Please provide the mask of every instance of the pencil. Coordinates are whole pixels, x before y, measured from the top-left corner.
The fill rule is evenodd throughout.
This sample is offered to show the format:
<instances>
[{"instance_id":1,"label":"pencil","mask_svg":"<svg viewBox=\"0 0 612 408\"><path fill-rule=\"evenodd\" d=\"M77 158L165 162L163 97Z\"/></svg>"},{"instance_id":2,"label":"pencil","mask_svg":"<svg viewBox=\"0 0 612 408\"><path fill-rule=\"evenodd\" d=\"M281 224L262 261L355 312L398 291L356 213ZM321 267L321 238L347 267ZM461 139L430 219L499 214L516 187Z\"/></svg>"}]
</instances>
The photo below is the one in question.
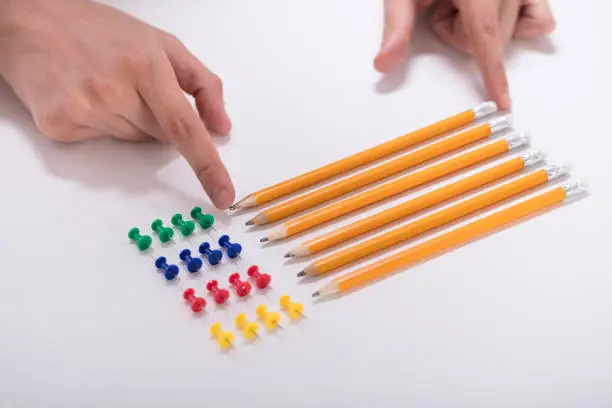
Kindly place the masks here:
<instances>
[{"instance_id":1,"label":"pencil","mask_svg":"<svg viewBox=\"0 0 612 408\"><path fill-rule=\"evenodd\" d=\"M254 207L288 195L323 181L342 174L398 152L415 145L442 135L497 112L497 105L493 102L487 101L473 108L397 138L391 140L293 178L248 195L233 205L231 209L237 209Z\"/></svg>"},{"instance_id":2,"label":"pencil","mask_svg":"<svg viewBox=\"0 0 612 408\"><path fill-rule=\"evenodd\" d=\"M500 155L511 149L528 144L528 137L522 133L514 133L501 139L478 148L404 176L392 181L347 198L286 222L260 241L264 242L271 240L277 240L287 236L296 234L365 207L458 171Z\"/></svg>"},{"instance_id":3,"label":"pencil","mask_svg":"<svg viewBox=\"0 0 612 408\"><path fill-rule=\"evenodd\" d=\"M510 114L492 119L488 122L404 155L323 187L271 207L260 213L246 223L248 225L261 225L280 220L368 185L404 171L418 165L486 138L510 126Z\"/></svg>"},{"instance_id":4,"label":"pencil","mask_svg":"<svg viewBox=\"0 0 612 408\"><path fill-rule=\"evenodd\" d=\"M508 224L561 203L568 198L584 191L586 186L581 182L571 182L497 212L405 250L381 260L368 265L333 280L319 290L313 293L313 297L333 295L356 289L406 266L410 266L475 239L483 237Z\"/></svg>"},{"instance_id":5,"label":"pencil","mask_svg":"<svg viewBox=\"0 0 612 408\"><path fill-rule=\"evenodd\" d=\"M463 218L493 205L542 185L557 178L565 175L568 171L567 167L562 165L551 165L480 194L442 210L438 211L400 227L394 229L320 259L306 267L298 276L315 276L325 274L381 251L436 228Z\"/></svg>"},{"instance_id":6,"label":"pencil","mask_svg":"<svg viewBox=\"0 0 612 408\"><path fill-rule=\"evenodd\" d=\"M544 158L544 154L538 151L531 151L505 161L492 167L444 186L395 206L362 219L318 237L309 240L297 246L286 254L286 258L307 256L346 242L361 235L426 209L457 197L522 170L527 167L541 162Z\"/></svg>"}]
</instances>

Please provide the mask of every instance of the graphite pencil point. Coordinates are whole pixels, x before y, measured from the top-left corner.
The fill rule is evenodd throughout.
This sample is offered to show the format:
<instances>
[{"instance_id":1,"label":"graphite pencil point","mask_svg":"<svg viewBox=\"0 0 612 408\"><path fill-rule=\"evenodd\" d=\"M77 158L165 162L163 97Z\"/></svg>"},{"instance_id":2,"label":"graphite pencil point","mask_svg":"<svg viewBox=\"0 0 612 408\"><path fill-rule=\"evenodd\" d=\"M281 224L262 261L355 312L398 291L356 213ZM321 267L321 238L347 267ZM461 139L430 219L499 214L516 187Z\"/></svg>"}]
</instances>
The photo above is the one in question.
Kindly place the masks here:
<instances>
[{"instance_id":1,"label":"graphite pencil point","mask_svg":"<svg viewBox=\"0 0 612 408\"><path fill-rule=\"evenodd\" d=\"M264 243L269 241L269 238L265 237L264 237L259 240L261 241L259 242Z\"/></svg>"},{"instance_id":2,"label":"graphite pencil point","mask_svg":"<svg viewBox=\"0 0 612 408\"><path fill-rule=\"evenodd\" d=\"M254 225L254 221L253 220L249 220L244 224L248 226Z\"/></svg>"},{"instance_id":3,"label":"graphite pencil point","mask_svg":"<svg viewBox=\"0 0 612 408\"><path fill-rule=\"evenodd\" d=\"M312 295L312 297L316 297L320 296L320 292L318 290L316 293L315 291Z\"/></svg>"},{"instance_id":4,"label":"graphite pencil point","mask_svg":"<svg viewBox=\"0 0 612 408\"><path fill-rule=\"evenodd\" d=\"M293 252L289 252L285 254L284 257L287 258L291 258L295 257L295 254Z\"/></svg>"},{"instance_id":5,"label":"graphite pencil point","mask_svg":"<svg viewBox=\"0 0 612 408\"><path fill-rule=\"evenodd\" d=\"M304 271L300 271L297 275L297 277L302 277L306 276L306 272Z\"/></svg>"}]
</instances>

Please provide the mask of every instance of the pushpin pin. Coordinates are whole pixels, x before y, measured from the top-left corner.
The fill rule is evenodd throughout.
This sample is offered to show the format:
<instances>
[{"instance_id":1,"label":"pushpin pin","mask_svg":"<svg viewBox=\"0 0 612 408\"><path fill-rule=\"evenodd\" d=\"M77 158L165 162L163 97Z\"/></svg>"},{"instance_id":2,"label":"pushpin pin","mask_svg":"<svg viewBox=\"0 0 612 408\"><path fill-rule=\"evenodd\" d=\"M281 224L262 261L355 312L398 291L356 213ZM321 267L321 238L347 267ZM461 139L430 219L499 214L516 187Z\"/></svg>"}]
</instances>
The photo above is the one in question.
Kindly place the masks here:
<instances>
[{"instance_id":1,"label":"pushpin pin","mask_svg":"<svg viewBox=\"0 0 612 408\"><path fill-rule=\"evenodd\" d=\"M223 289L218 287L218 281L212 280L207 283L206 287L209 292L214 296L214 299L217 304L224 304L228 299L230 295L229 291L227 289Z\"/></svg>"},{"instance_id":2,"label":"pushpin pin","mask_svg":"<svg viewBox=\"0 0 612 408\"><path fill-rule=\"evenodd\" d=\"M244 297L248 296L252 288L251 284L247 281L241 281L239 273L235 273L229 276L229 282L235 287L236 294L240 297Z\"/></svg>"},{"instance_id":3,"label":"pushpin pin","mask_svg":"<svg viewBox=\"0 0 612 408\"><path fill-rule=\"evenodd\" d=\"M295 320L306 317L303 314L304 307L303 304L296 302L292 302L290 296L285 295L280 298L279 302L282 309L286 311L289 316L292 320Z\"/></svg>"},{"instance_id":4,"label":"pushpin pin","mask_svg":"<svg viewBox=\"0 0 612 408\"><path fill-rule=\"evenodd\" d=\"M195 223L192 221L185 221L181 214L177 213L172 217L171 222L174 226L178 228L182 235L186 237L190 236L195 230Z\"/></svg>"},{"instance_id":5,"label":"pushpin pin","mask_svg":"<svg viewBox=\"0 0 612 408\"><path fill-rule=\"evenodd\" d=\"M214 229L213 224L214 226L215 219L213 215L209 214L203 214L201 207L194 207L190 213L191 217L198 222L201 228L205 230L210 229Z\"/></svg>"},{"instance_id":6,"label":"pushpin pin","mask_svg":"<svg viewBox=\"0 0 612 408\"><path fill-rule=\"evenodd\" d=\"M246 271L249 277L255 280L256 285L258 289L263 289L268 287L271 281L271 277L268 273L260 274L258 265L253 265Z\"/></svg>"},{"instance_id":7,"label":"pushpin pin","mask_svg":"<svg viewBox=\"0 0 612 408\"><path fill-rule=\"evenodd\" d=\"M242 250L242 246L240 244L236 243L232 243L230 242L230 238L228 235L224 235L219 238L218 242L220 246L226 248L227 253L230 258L233 259L239 256Z\"/></svg>"},{"instance_id":8,"label":"pushpin pin","mask_svg":"<svg viewBox=\"0 0 612 408\"><path fill-rule=\"evenodd\" d=\"M188 287L184 292L183 296L186 301L191 304L191 310L195 313L202 312L206 305L206 300L200 297L196 297L194 289Z\"/></svg>"},{"instance_id":9,"label":"pushpin pin","mask_svg":"<svg viewBox=\"0 0 612 408\"><path fill-rule=\"evenodd\" d=\"M232 346L234 338L233 333L229 332L225 332L223 331L220 323L217 322L210 326L210 332L212 336L216 339L218 343L220 348L224 350Z\"/></svg>"},{"instance_id":10,"label":"pushpin pin","mask_svg":"<svg viewBox=\"0 0 612 408\"><path fill-rule=\"evenodd\" d=\"M140 251L146 251L151 246L152 242L152 238L147 235L141 235L138 228L134 227L128 232L128 236L130 240L135 241L137 246Z\"/></svg>"},{"instance_id":11,"label":"pushpin pin","mask_svg":"<svg viewBox=\"0 0 612 408\"><path fill-rule=\"evenodd\" d=\"M284 328L280 324L281 317L279 313L275 312L268 312L266 305L262 304L256 308L256 313L259 319L260 319L264 322L265 326L269 329Z\"/></svg>"},{"instance_id":12,"label":"pushpin pin","mask_svg":"<svg viewBox=\"0 0 612 408\"><path fill-rule=\"evenodd\" d=\"M258 335L259 325L255 322L248 322L246 314L240 313L235 319L236 326L241 329L244 337L249 340L260 336Z\"/></svg>"},{"instance_id":13,"label":"pushpin pin","mask_svg":"<svg viewBox=\"0 0 612 408\"><path fill-rule=\"evenodd\" d=\"M163 244L173 239L174 234L174 230L171 228L163 226L163 221L160 219L155 219L151 225L152 230L157 233L159 239Z\"/></svg>"},{"instance_id":14,"label":"pushpin pin","mask_svg":"<svg viewBox=\"0 0 612 408\"><path fill-rule=\"evenodd\" d=\"M159 269L163 270L165 278L169 281L173 280L179 273L179 268L175 265L167 263L167 259L162 256L155 260L155 266Z\"/></svg>"},{"instance_id":15,"label":"pushpin pin","mask_svg":"<svg viewBox=\"0 0 612 408\"><path fill-rule=\"evenodd\" d=\"M207 256L208 263L213 266L219 264L222 258L222 251L218 250L211 250L211 245L207 242L203 242L199 247L199 252L203 255Z\"/></svg>"},{"instance_id":16,"label":"pushpin pin","mask_svg":"<svg viewBox=\"0 0 612 408\"><path fill-rule=\"evenodd\" d=\"M203 264L201 258L192 258L190 249L185 249L179 253L179 257L182 261L186 263L188 271L192 273L198 272L202 267Z\"/></svg>"}]
</instances>

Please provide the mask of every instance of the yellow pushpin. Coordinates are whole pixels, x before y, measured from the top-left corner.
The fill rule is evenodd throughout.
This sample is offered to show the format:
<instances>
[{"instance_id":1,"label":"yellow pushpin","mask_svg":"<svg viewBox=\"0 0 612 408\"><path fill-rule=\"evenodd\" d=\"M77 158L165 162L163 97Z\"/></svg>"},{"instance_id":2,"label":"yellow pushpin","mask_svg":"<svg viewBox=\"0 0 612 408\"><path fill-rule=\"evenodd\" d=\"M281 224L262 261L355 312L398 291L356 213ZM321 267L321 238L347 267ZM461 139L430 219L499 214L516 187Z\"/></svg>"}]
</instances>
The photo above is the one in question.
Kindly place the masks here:
<instances>
[{"instance_id":1,"label":"yellow pushpin","mask_svg":"<svg viewBox=\"0 0 612 408\"><path fill-rule=\"evenodd\" d=\"M290 296L285 295L280 298L279 302L282 309L284 309L292 320L296 320L305 317L303 313L304 308L303 304L296 302L292 302Z\"/></svg>"},{"instance_id":2,"label":"yellow pushpin","mask_svg":"<svg viewBox=\"0 0 612 408\"><path fill-rule=\"evenodd\" d=\"M228 331L223 331L220 323L217 322L210 326L210 332L214 338L216 338L219 345L221 349L226 349L232 346L234 338L233 333Z\"/></svg>"},{"instance_id":3,"label":"yellow pushpin","mask_svg":"<svg viewBox=\"0 0 612 408\"><path fill-rule=\"evenodd\" d=\"M259 329L259 325L255 322L249 322L245 313L240 313L235 319L236 326L241 329L243 334L246 339L252 339L256 337L259 337L257 333Z\"/></svg>"},{"instance_id":4,"label":"yellow pushpin","mask_svg":"<svg viewBox=\"0 0 612 408\"><path fill-rule=\"evenodd\" d=\"M284 328L280 324L280 320L281 318L279 313L275 312L268 312L266 305L262 304L257 307L256 312L257 316L264 322L265 326L269 329Z\"/></svg>"}]
</instances>

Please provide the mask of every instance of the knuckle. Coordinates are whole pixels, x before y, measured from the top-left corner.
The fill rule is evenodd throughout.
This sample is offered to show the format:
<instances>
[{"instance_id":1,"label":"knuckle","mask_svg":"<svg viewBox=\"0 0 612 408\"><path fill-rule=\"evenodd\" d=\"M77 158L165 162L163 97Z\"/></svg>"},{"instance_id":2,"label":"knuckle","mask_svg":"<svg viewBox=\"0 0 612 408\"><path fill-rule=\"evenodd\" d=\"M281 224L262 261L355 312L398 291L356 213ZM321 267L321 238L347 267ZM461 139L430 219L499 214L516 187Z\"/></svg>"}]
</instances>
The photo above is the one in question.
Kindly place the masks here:
<instances>
[{"instance_id":1,"label":"knuckle","mask_svg":"<svg viewBox=\"0 0 612 408\"><path fill-rule=\"evenodd\" d=\"M188 143L195 137L197 130L190 121L185 118L181 116L176 116L170 120L169 127L169 133L168 137L173 141L177 143Z\"/></svg>"},{"instance_id":2,"label":"knuckle","mask_svg":"<svg viewBox=\"0 0 612 408\"><path fill-rule=\"evenodd\" d=\"M123 56L120 60L120 64L124 70L131 73L139 74L145 74L150 71L152 62L151 59L141 54L129 54Z\"/></svg>"},{"instance_id":3,"label":"knuckle","mask_svg":"<svg viewBox=\"0 0 612 408\"><path fill-rule=\"evenodd\" d=\"M493 15L483 17L479 25L479 30L478 28L479 33L484 37L491 38L497 38L499 35L499 26L497 18Z\"/></svg>"},{"instance_id":4,"label":"knuckle","mask_svg":"<svg viewBox=\"0 0 612 408\"><path fill-rule=\"evenodd\" d=\"M556 19L552 16L551 16L547 18L542 22L542 27L543 35L545 35L550 34L556 30L557 24Z\"/></svg>"},{"instance_id":5,"label":"knuckle","mask_svg":"<svg viewBox=\"0 0 612 408\"><path fill-rule=\"evenodd\" d=\"M120 95L116 86L110 81L106 79L97 77L91 77L84 80L83 87L83 91L87 98L97 102L100 102L111 105L120 99Z\"/></svg>"},{"instance_id":6,"label":"knuckle","mask_svg":"<svg viewBox=\"0 0 612 408\"><path fill-rule=\"evenodd\" d=\"M197 165L196 170L196 176L200 181L205 182L213 177L216 173L217 166L215 166L212 162L208 161Z\"/></svg>"},{"instance_id":7,"label":"knuckle","mask_svg":"<svg viewBox=\"0 0 612 408\"><path fill-rule=\"evenodd\" d=\"M70 127L70 119L69 110L63 105L55 108L47 113L43 114L36 118L35 122L39 130L49 138L56 141L66 142L71 140L68 130Z\"/></svg>"},{"instance_id":8,"label":"knuckle","mask_svg":"<svg viewBox=\"0 0 612 408\"><path fill-rule=\"evenodd\" d=\"M214 89L218 91L222 91L223 89L223 83L221 79L218 75L214 74L212 74L211 77L211 85L213 88Z\"/></svg>"}]
</instances>

